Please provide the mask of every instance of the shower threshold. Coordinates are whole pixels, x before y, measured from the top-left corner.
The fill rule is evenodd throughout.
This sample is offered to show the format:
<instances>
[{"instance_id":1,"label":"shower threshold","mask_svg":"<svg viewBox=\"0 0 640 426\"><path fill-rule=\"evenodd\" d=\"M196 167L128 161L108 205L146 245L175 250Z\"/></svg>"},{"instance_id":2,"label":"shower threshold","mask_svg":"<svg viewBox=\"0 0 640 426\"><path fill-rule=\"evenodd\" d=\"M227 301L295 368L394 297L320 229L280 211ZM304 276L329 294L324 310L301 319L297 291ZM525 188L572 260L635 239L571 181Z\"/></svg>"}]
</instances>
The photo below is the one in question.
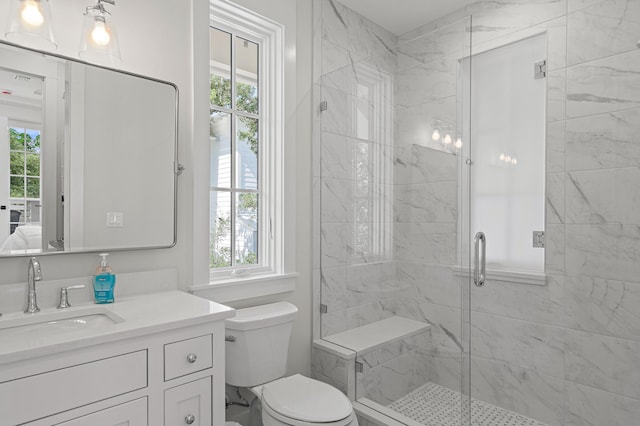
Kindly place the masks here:
<instances>
[{"instance_id":1,"label":"shower threshold","mask_svg":"<svg viewBox=\"0 0 640 426\"><path fill-rule=\"evenodd\" d=\"M407 424L418 424L426 426L459 426L467 423L462 422L461 416L462 398L461 393L431 382L428 383L388 405L384 411L386 415L393 418L394 414L390 410L401 415L397 417L398 423ZM472 398L471 403L471 426L548 426L546 424L500 407ZM403 421L403 419L412 420L412 422ZM468 417L465 413L464 418Z\"/></svg>"}]
</instances>

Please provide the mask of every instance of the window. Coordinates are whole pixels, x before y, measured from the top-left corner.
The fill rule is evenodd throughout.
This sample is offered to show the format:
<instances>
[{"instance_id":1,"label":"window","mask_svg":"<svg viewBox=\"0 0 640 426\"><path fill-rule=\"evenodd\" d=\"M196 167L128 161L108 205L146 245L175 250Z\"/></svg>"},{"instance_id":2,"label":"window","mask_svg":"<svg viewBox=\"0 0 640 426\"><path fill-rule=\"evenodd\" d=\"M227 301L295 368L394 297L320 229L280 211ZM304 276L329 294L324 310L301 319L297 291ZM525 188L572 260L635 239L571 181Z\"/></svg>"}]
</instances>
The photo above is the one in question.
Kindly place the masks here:
<instances>
[{"instance_id":1,"label":"window","mask_svg":"<svg viewBox=\"0 0 640 426\"><path fill-rule=\"evenodd\" d=\"M249 265L257 265L261 259L259 216L259 210L262 184L258 168L261 140L259 129L262 118L260 114L258 74L259 52L258 44L231 33L212 27L210 31L211 42L210 113L211 163L210 208L211 219L210 242L210 265L211 269Z\"/></svg>"},{"instance_id":2,"label":"window","mask_svg":"<svg viewBox=\"0 0 640 426\"><path fill-rule=\"evenodd\" d=\"M352 235L353 263L387 260L391 257L392 235L391 223L392 213L390 186L384 183L392 180L392 157L387 154L390 146L391 110L390 102L391 96L392 76L364 62L353 65L358 77L353 83L353 90L357 97L352 114L355 118L353 131L357 139L352 153L353 157L352 179L353 185L352 221L355 225Z\"/></svg>"},{"instance_id":3,"label":"window","mask_svg":"<svg viewBox=\"0 0 640 426\"><path fill-rule=\"evenodd\" d=\"M13 233L17 226L27 224L40 224L41 192L41 149L40 145L41 139L40 130L24 126L13 125L9 127L10 161L9 180L10 192L9 196L11 213L10 220L10 233Z\"/></svg>"},{"instance_id":4,"label":"window","mask_svg":"<svg viewBox=\"0 0 640 426\"><path fill-rule=\"evenodd\" d=\"M283 54L281 26L229 3L213 0L209 32L210 49L209 56L210 71L209 100L210 173L209 192L209 268L212 281L248 274L282 273L283 249L282 236L283 186L283 75L282 68Z\"/></svg>"}]
</instances>

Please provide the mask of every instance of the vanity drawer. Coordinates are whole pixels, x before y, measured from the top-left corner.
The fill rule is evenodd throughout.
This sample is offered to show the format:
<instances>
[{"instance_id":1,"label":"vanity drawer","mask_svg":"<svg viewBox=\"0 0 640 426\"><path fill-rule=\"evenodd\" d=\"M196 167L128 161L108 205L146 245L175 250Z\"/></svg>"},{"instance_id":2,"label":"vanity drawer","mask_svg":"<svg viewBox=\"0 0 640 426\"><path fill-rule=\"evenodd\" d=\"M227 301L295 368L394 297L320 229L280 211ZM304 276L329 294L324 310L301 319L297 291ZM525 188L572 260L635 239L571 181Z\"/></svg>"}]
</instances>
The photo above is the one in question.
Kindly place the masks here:
<instances>
[{"instance_id":1,"label":"vanity drawer","mask_svg":"<svg viewBox=\"0 0 640 426\"><path fill-rule=\"evenodd\" d=\"M123 425L132 426L148 426L148 405L147 398L145 397L112 407L93 413L65 422L57 424L56 426L119 426Z\"/></svg>"},{"instance_id":2,"label":"vanity drawer","mask_svg":"<svg viewBox=\"0 0 640 426\"><path fill-rule=\"evenodd\" d=\"M30 421L122 394L147 387L147 350L131 353L51 371L11 381L0 383L0 412L2 416L1 424L13 425Z\"/></svg>"},{"instance_id":3,"label":"vanity drawer","mask_svg":"<svg viewBox=\"0 0 640 426\"><path fill-rule=\"evenodd\" d=\"M165 381L186 375L212 367L212 336L211 334L164 345L164 369Z\"/></svg>"}]
</instances>

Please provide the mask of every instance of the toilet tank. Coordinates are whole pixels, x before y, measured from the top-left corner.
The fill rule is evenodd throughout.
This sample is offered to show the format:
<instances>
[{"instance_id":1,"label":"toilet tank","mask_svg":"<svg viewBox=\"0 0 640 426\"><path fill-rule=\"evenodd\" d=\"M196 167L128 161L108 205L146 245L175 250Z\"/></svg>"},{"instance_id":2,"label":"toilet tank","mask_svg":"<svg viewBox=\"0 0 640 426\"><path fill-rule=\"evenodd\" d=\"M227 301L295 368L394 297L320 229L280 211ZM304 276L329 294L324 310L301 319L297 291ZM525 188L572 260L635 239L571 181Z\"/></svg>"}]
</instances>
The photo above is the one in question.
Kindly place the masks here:
<instances>
[{"instance_id":1,"label":"toilet tank","mask_svg":"<svg viewBox=\"0 0 640 426\"><path fill-rule=\"evenodd\" d=\"M285 376L290 337L295 316L298 311L297 307L287 302L279 302L255 307L236 310L236 316L225 321L226 334L226 383L236 386L245 387L253 387Z\"/></svg>"}]
</instances>

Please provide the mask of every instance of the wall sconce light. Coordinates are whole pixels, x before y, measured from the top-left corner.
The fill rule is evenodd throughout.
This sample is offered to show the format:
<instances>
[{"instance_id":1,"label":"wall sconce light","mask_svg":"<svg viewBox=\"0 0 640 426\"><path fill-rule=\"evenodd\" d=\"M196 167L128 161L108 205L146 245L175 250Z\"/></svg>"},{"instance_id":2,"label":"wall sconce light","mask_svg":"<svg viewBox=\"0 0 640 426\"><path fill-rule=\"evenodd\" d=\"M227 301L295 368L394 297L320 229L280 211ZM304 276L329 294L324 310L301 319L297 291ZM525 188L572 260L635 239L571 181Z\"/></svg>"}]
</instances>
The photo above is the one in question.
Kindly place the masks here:
<instances>
[{"instance_id":1,"label":"wall sconce light","mask_svg":"<svg viewBox=\"0 0 640 426\"><path fill-rule=\"evenodd\" d=\"M449 123L444 122L441 120L436 120L432 127L434 129L431 135L431 139L435 142L439 142L444 151L450 152L455 155L462 148L463 144L461 137L455 136L456 130L454 125ZM456 141L454 143L454 136Z\"/></svg>"},{"instance_id":2,"label":"wall sconce light","mask_svg":"<svg viewBox=\"0 0 640 426\"><path fill-rule=\"evenodd\" d=\"M92 61L105 62L109 64L121 64L121 59L119 45L115 28L111 22L111 14L104 8L104 2L115 6L115 0L98 0L95 6L87 6L84 16L79 53L79 57Z\"/></svg>"},{"instance_id":3,"label":"wall sconce light","mask_svg":"<svg viewBox=\"0 0 640 426\"><path fill-rule=\"evenodd\" d=\"M38 49L56 49L58 45L54 42L53 35L50 5L48 0L11 0L7 26L7 30L5 34L8 40L24 45Z\"/></svg>"}]
</instances>

